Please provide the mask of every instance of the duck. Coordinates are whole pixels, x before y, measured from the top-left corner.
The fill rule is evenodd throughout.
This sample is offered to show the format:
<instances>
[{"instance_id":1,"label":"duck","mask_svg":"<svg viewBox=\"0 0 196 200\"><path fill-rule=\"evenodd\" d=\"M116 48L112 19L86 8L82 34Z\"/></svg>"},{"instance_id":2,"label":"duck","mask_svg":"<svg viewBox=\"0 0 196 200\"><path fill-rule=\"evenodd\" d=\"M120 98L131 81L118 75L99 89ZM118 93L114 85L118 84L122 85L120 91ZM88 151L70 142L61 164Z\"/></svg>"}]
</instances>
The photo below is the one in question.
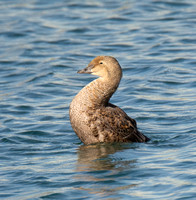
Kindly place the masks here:
<instances>
[{"instance_id":1,"label":"duck","mask_svg":"<svg viewBox=\"0 0 196 200\"><path fill-rule=\"evenodd\" d=\"M69 111L70 122L72 127L74 131L82 142L86 145L100 143L111 143L134 142L143 143L149 141L150 139L138 130L136 121L127 115L122 109L115 105L109 102L110 99L117 89L121 80L122 76L122 69L117 59L111 56L98 56L89 63L87 67L83 69L78 71L77 73L82 74L91 74L99 77L88 84L75 96L70 104Z\"/></svg>"}]
</instances>

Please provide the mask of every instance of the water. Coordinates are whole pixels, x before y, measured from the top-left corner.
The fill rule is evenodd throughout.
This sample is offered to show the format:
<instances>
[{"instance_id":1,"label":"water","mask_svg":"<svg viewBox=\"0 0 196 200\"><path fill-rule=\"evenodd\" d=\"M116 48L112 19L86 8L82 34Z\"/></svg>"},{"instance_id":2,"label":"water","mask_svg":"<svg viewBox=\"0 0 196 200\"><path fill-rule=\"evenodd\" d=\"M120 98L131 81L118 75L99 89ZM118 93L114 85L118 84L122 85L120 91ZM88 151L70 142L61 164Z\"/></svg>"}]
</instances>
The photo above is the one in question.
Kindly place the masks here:
<instances>
[{"instance_id":1,"label":"water","mask_svg":"<svg viewBox=\"0 0 196 200\"><path fill-rule=\"evenodd\" d=\"M71 1L33 0L26 1L18 0L0 0L0 134L0 198L8 200L41 199L111 199L158 200L173 199L178 200L195 199L196 193L195 145L196 139L196 36L196 1L175 0L117 1L69 0ZM93 79L90 75L76 74L77 70L83 68L97 55L110 55L116 57L122 66L124 75L118 90L112 98L111 102L123 108L129 115L137 120L139 129L152 140L146 144L121 144L84 146L79 140L70 126L68 112L71 100L79 90Z\"/></svg>"}]
</instances>

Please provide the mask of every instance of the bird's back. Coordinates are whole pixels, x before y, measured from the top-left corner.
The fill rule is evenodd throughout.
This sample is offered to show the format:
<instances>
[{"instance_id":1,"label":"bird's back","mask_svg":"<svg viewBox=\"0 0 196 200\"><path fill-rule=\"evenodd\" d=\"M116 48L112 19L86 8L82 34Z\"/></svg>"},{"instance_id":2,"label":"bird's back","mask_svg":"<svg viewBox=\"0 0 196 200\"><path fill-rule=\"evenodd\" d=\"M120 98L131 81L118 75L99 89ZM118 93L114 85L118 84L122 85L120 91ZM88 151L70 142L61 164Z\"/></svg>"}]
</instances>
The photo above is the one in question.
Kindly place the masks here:
<instances>
[{"instance_id":1,"label":"bird's back","mask_svg":"<svg viewBox=\"0 0 196 200\"><path fill-rule=\"evenodd\" d=\"M94 137L100 142L145 142L149 140L149 139L140 132L138 131L136 121L128 116L123 110L118 107L114 105L109 103L107 106L102 106L99 108L93 109L91 108L87 113L88 119L87 123L89 128L89 133L88 137ZM87 137L86 140L88 140Z\"/></svg>"}]
</instances>

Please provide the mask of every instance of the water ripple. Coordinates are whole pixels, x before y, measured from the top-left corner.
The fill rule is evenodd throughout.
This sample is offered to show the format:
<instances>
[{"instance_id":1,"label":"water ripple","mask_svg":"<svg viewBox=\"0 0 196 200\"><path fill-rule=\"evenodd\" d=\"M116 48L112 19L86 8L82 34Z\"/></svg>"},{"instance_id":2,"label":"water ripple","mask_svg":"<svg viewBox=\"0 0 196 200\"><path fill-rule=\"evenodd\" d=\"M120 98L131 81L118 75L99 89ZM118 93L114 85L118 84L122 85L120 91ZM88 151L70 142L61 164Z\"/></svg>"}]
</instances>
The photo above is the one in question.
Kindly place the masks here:
<instances>
[{"instance_id":1,"label":"water ripple","mask_svg":"<svg viewBox=\"0 0 196 200\"><path fill-rule=\"evenodd\" d=\"M196 5L195 1L165 1L159 0L135 1L102 1L96 2L88 1L45 1L31 0L27 3L21 0L14 0L8 1L2 0L0 4L0 97L0 153L0 172L1 186L0 198L9 200L16 199L124 199L195 199L195 136L196 128L195 89L196 85L195 76L196 54L195 45L196 41L195 16ZM118 59L123 69L123 78L116 94L110 100L125 110L129 115L137 120L139 129L152 139L148 144L115 144L111 145L103 144L86 146L81 143L71 128L69 121L69 105L72 99L81 88L93 79L91 75L84 76L77 74L77 70L85 67L96 55L112 55Z\"/></svg>"}]
</instances>

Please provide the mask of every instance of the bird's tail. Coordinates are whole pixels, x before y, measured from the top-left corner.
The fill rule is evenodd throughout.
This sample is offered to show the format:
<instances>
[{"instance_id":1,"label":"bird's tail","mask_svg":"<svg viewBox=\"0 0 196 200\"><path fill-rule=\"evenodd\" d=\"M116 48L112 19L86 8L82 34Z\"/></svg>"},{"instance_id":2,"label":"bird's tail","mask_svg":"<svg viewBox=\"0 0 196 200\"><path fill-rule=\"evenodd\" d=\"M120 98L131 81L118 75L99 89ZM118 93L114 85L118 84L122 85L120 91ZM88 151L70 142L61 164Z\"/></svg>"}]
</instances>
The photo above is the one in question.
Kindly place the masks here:
<instances>
[{"instance_id":1,"label":"bird's tail","mask_svg":"<svg viewBox=\"0 0 196 200\"><path fill-rule=\"evenodd\" d=\"M135 139L136 141L134 142L138 142L141 143L150 141L150 138L149 138L140 132L138 130L136 134L135 132Z\"/></svg>"}]
</instances>

